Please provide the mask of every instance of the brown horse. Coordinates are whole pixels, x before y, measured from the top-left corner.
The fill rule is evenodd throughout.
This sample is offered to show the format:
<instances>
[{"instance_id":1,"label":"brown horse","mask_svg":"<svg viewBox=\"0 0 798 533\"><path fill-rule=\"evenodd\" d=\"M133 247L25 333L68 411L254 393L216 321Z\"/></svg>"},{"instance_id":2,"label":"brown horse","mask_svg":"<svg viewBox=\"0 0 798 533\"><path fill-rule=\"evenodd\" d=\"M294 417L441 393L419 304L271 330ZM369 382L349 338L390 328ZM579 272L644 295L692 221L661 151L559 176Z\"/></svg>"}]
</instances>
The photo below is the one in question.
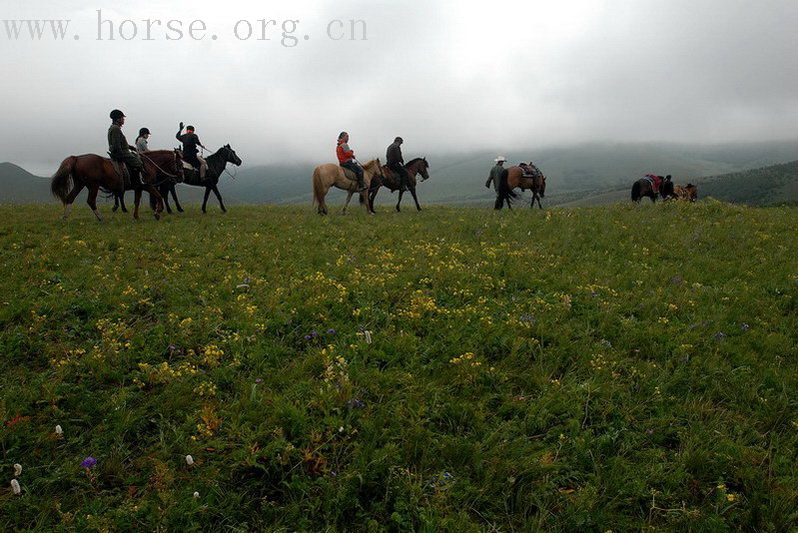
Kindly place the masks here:
<instances>
[{"instance_id":1,"label":"brown horse","mask_svg":"<svg viewBox=\"0 0 798 533\"><path fill-rule=\"evenodd\" d=\"M333 187L346 191L348 196L342 212L345 213L353 195L358 191L358 184L353 175L352 179L346 175L343 168L336 164L325 164L319 166L314 170L312 178L314 201L318 206L318 213L322 215L328 214L325 199L329 191ZM360 203L364 205L370 213L374 213L367 199L368 191L375 177L384 178L382 166L378 158L363 165L364 173L364 180L367 190L360 193Z\"/></svg>"},{"instance_id":2,"label":"brown horse","mask_svg":"<svg viewBox=\"0 0 798 533\"><path fill-rule=\"evenodd\" d=\"M61 200L65 207L63 218L67 219L73 203L84 187L89 189L87 203L99 221L103 220L97 208L96 201L100 189L113 193L122 193L125 189L124 180L115 169L111 160L94 154L71 156L64 160L51 180L51 193ZM148 152L148 157L143 159L144 167L143 185L139 187L130 187L129 190L135 190L135 203L134 218L138 219L142 191L147 190L157 201L154 218L160 219L160 214L163 210L163 201L155 185L158 167L171 169L177 173L180 165L175 152L171 151Z\"/></svg>"},{"instance_id":3,"label":"brown horse","mask_svg":"<svg viewBox=\"0 0 798 533\"><path fill-rule=\"evenodd\" d=\"M692 184L688 184L686 187L676 186L674 190L674 194L676 199L682 201L696 202L698 199L698 187Z\"/></svg>"},{"instance_id":4,"label":"brown horse","mask_svg":"<svg viewBox=\"0 0 798 533\"><path fill-rule=\"evenodd\" d=\"M386 166L383 166L383 173L384 177L376 179L373 181L369 191L369 204L371 212L374 212L374 201L379 191L380 187L387 187L392 193L399 190L399 198L396 207L397 212L401 212L401 204L404 192L400 190L400 185L398 176ZM418 200L416 191L417 183L417 177L420 173L423 182L429 179L429 164L425 158L417 158L406 164L405 168L409 176L409 182L406 184L408 189L411 193L418 211L422 210Z\"/></svg>"},{"instance_id":5,"label":"brown horse","mask_svg":"<svg viewBox=\"0 0 798 533\"><path fill-rule=\"evenodd\" d=\"M519 187L522 191L529 190L533 192L531 207L534 208L536 201L540 209L542 209L541 198L545 198L546 184L546 177L541 173L531 176L525 175L524 170L519 166L514 166L504 170L500 182L499 191L495 205L495 210L501 210L506 202L508 208L512 209L512 200L518 198L518 194L514 190Z\"/></svg>"}]
</instances>

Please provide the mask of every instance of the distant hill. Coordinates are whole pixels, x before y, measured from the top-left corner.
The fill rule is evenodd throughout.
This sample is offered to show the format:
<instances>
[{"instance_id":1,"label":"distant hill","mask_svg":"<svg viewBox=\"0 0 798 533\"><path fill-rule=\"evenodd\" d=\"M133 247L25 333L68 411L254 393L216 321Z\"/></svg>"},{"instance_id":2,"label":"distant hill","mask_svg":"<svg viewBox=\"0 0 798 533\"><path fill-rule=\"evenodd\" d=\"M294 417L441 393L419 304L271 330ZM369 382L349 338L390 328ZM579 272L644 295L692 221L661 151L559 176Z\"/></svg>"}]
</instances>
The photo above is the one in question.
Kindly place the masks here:
<instances>
[{"instance_id":1,"label":"distant hill","mask_svg":"<svg viewBox=\"0 0 798 533\"><path fill-rule=\"evenodd\" d=\"M49 188L49 180L44 178L33 175L20 167L11 163L0 163L0 204L40 203L52 201Z\"/></svg>"},{"instance_id":2,"label":"distant hill","mask_svg":"<svg viewBox=\"0 0 798 533\"><path fill-rule=\"evenodd\" d=\"M794 204L798 199L798 160L794 162L761 168L743 172L738 172L715 177L697 180L702 196L709 196L725 201L759 206L779 204Z\"/></svg>"},{"instance_id":3,"label":"distant hill","mask_svg":"<svg viewBox=\"0 0 798 533\"><path fill-rule=\"evenodd\" d=\"M787 177L789 167L763 174L763 167L798 160L798 142L781 143L699 146L651 143L647 144L598 143L567 147L538 149L503 153L511 162L534 161L548 177L547 205L593 205L626 201L632 181L647 173L672 174L679 183L691 181L707 186L702 192L724 199L758 204L798 200L798 192ZM485 188L485 181L497 153L485 151L462 154L419 153L411 147L406 150L407 159L426 155L431 165L431 180L420 185L419 194L422 203L470 205L492 203L493 191ZM299 161L290 161L279 165L247 166L245 153L245 165L240 169L231 169L232 177L224 175L220 189L229 204L302 204L311 202L310 177L315 164ZM37 177L10 163L0 164L0 203L52 202L46 179ZM201 201L203 190L180 186L179 193L185 202ZM757 176L774 185L761 190L747 190L745 185ZM383 191L379 197L382 202L395 202L396 196ZM730 179L724 187L717 186L713 180ZM337 203L344 193L334 192L331 201ZM382 154L363 154L363 160L368 157ZM753 169L760 174L747 175Z\"/></svg>"}]
</instances>

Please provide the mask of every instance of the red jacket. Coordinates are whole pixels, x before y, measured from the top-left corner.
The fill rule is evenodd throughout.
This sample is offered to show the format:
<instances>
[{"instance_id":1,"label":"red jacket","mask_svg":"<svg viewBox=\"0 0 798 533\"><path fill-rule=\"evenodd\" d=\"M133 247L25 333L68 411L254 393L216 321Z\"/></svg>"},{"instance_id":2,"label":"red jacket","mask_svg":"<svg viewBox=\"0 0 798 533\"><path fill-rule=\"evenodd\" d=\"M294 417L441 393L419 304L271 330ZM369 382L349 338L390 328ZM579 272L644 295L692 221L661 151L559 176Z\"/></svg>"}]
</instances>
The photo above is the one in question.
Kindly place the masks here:
<instances>
[{"instance_id":1,"label":"red jacket","mask_svg":"<svg viewBox=\"0 0 798 533\"><path fill-rule=\"evenodd\" d=\"M336 152L339 163L342 165L354 159L354 151L350 149L344 149L349 147L341 140L339 140Z\"/></svg>"}]
</instances>

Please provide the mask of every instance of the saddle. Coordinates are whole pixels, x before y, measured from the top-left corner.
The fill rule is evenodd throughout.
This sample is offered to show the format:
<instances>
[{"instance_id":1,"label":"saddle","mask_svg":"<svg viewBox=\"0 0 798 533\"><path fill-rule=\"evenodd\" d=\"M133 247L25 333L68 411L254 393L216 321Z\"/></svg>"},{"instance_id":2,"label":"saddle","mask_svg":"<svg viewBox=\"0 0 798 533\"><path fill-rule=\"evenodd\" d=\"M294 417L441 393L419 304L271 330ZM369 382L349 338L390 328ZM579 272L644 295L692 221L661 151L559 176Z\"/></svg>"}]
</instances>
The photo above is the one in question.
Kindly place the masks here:
<instances>
[{"instance_id":1,"label":"saddle","mask_svg":"<svg viewBox=\"0 0 798 533\"><path fill-rule=\"evenodd\" d=\"M109 158L116 173L122 179L124 184L127 185L131 183L131 173L129 168L127 164L121 161L118 161L113 158L109 152Z\"/></svg>"},{"instance_id":2,"label":"saddle","mask_svg":"<svg viewBox=\"0 0 798 533\"><path fill-rule=\"evenodd\" d=\"M528 164L522 163L518 165L522 169L523 177L528 178L537 178L542 176L542 172L533 164Z\"/></svg>"},{"instance_id":3,"label":"saddle","mask_svg":"<svg viewBox=\"0 0 798 533\"><path fill-rule=\"evenodd\" d=\"M357 177L355 173L349 169L344 167L341 167L344 172L345 177L351 181L357 183Z\"/></svg>"},{"instance_id":4,"label":"saddle","mask_svg":"<svg viewBox=\"0 0 798 533\"><path fill-rule=\"evenodd\" d=\"M660 177L656 175L651 174L644 176L643 180L648 181L655 192L658 192L662 181Z\"/></svg>"}]
</instances>

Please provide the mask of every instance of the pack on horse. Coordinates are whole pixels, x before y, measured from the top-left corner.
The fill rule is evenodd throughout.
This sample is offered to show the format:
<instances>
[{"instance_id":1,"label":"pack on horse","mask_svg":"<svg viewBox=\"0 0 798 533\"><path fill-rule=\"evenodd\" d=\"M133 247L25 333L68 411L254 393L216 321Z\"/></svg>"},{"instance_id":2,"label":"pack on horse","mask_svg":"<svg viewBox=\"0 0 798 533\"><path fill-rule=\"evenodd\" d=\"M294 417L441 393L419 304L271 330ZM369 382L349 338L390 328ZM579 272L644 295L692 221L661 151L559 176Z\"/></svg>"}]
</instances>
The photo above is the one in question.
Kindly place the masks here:
<instances>
[{"instance_id":1,"label":"pack on horse","mask_svg":"<svg viewBox=\"0 0 798 533\"><path fill-rule=\"evenodd\" d=\"M506 202L508 208L512 209L512 201L520 196L514 190L518 188L523 191L528 190L533 192L531 207L534 208L536 201L540 209L542 209L541 198L545 198L546 184L546 176L532 164L523 164L507 168L502 174L495 206L495 210L501 210Z\"/></svg>"},{"instance_id":2,"label":"pack on horse","mask_svg":"<svg viewBox=\"0 0 798 533\"><path fill-rule=\"evenodd\" d=\"M698 199L698 187L691 183L684 187L680 186L676 186L674 190L674 194L676 199L682 201L696 202Z\"/></svg>"},{"instance_id":3,"label":"pack on horse","mask_svg":"<svg viewBox=\"0 0 798 533\"><path fill-rule=\"evenodd\" d=\"M167 197L161 189L164 183L169 183L174 184L183 180L184 170L182 162L182 153L178 148L171 151L166 150L141 152L139 154L143 161L148 159L153 163L156 168L156 181L155 185L162 197L169 213L171 214L171 210L169 209ZM127 213L124 193L114 192L112 190L114 196L115 204L111 211L115 212L121 207L123 213ZM168 153L173 156L173 163L167 168L161 166L151 159L154 157L160 159ZM156 199L150 194L150 205L154 210L156 207Z\"/></svg>"},{"instance_id":4,"label":"pack on horse","mask_svg":"<svg viewBox=\"0 0 798 533\"><path fill-rule=\"evenodd\" d=\"M376 177L371 183L369 190L369 201L370 211L374 213L374 201L379 191L380 187L386 187L392 192L399 190L399 198L396 207L397 212L401 212L401 204L404 192L401 190L399 178L394 172L384 165L382 177ZM429 164L425 158L417 158L404 165L407 172L408 178L407 188L412 195L418 211L422 211L418 200L416 190L418 181L416 176L421 175L423 181L429 180Z\"/></svg>"},{"instance_id":5,"label":"pack on horse","mask_svg":"<svg viewBox=\"0 0 798 533\"><path fill-rule=\"evenodd\" d=\"M226 213L227 211L218 188L218 184L221 176L225 171L228 163L237 166L242 166L242 161L228 143L204 160L208 163L207 173L203 181L200 177L200 171L189 163L183 162L183 178L182 183L189 186L202 187L206 189L202 206L202 212L207 213L207 204L211 191L217 197L222 211ZM159 185L159 191L164 200L167 210L171 213L169 205L169 193L173 196L178 211L183 211L178 199L175 188L176 182L172 180L166 180Z\"/></svg>"},{"instance_id":6,"label":"pack on horse","mask_svg":"<svg viewBox=\"0 0 798 533\"><path fill-rule=\"evenodd\" d=\"M99 221L103 221L96 204L99 190L121 194L125 189L125 183L132 181L124 178L122 172L128 171L123 165L94 154L71 156L63 161L51 180L51 193L61 200L65 207L63 218L67 219L73 202L84 188L88 188L89 192L87 203ZM180 167L179 160L173 151L148 152L148 158L144 160L143 185L130 189L135 190L135 203L134 218L138 219L142 191L146 190L155 201L155 218L159 219L164 206L161 196L155 186L158 167L179 173Z\"/></svg>"},{"instance_id":7,"label":"pack on horse","mask_svg":"<svg viewBox=\"0 0 798 533\"><path fill-rule=\"evenodd\" d=\"M633 201L639 203L645 197L650 198L656 204L657 197L661 196L664 200L674 195L674 185L672 181L660 175L649 174L634 183L632 190L631 197Z\"/></svg>"},{"instance_id":8,"label":"pack on horse","mask_svg":"<svg viewBox=\"0 0 798 533\"><path fill-rule=\"evenodd\" d=\"M353 172L336 164L331 163L318 166L313 173L312 180L314 199L314 203L318 205L318 214L327 215L328 211L325 199L331 188L335 187L347 192L348 196L342 212L345 213L353 195L358 192L359 187L357 178ZM360 203L366 206L368 212L373 213L372 207L368 201L368 191L375 178L384 179L383 168L379 159L374 159L363 165L364 175L364 181L367 190L360 194Z\"/></svg>"}]
</instances>

